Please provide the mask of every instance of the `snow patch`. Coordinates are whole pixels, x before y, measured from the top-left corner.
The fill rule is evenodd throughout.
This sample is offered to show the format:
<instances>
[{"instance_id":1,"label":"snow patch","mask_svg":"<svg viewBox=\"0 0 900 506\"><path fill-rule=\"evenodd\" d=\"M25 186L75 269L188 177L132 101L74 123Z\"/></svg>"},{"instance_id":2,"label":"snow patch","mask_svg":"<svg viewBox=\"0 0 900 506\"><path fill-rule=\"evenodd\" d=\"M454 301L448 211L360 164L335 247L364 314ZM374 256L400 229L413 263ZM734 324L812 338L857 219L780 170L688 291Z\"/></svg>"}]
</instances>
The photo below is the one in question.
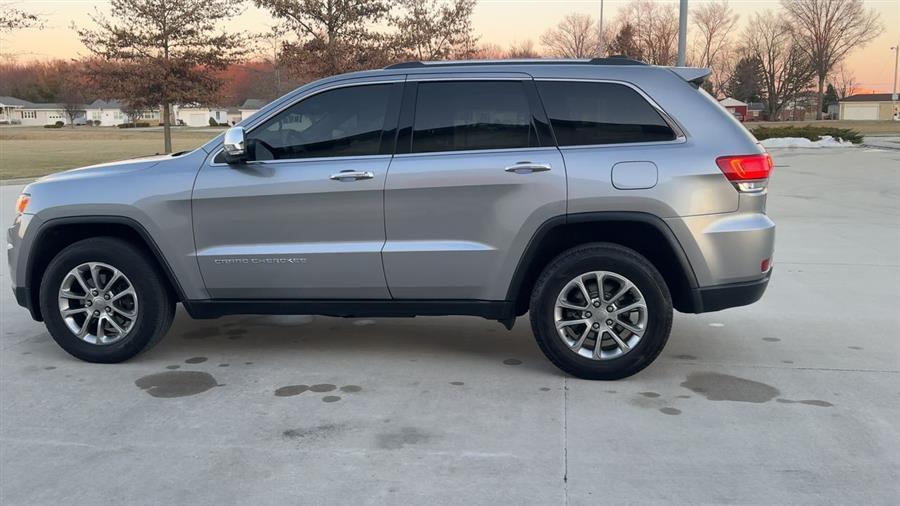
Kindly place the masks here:
<instances>
[{"instance_id":1,"label":"snow patch","mask_svg":"<svg viewBox=\"0 0 900 506\"><path fill-rule=\"evenodd\" d=\"M823 135L816 141L811 141L805 138L790 137L784 138L771 138L760 141L763 146L767 148L828 148L853 147L853 143L827 135Z\"/></svg>"}]
</instances>

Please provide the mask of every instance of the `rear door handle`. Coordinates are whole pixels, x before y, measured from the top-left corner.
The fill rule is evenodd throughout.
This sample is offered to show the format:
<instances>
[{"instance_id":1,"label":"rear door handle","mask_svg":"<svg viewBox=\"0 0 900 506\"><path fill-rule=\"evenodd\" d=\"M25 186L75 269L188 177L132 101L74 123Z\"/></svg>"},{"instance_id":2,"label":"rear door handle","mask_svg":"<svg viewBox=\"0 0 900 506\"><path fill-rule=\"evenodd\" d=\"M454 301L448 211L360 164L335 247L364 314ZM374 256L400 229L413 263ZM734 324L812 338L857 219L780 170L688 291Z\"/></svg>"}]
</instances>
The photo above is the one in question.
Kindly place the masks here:
<instances>
[{"instance_id":1,"label":"rear door handle","mask_svg":"<svg viewBox=\"0 0 900 506\"><path fill-rule=\"evenodd\" d=\"M330 175L330 179L342 182L349 182L374 178L374 173L370 171L363 171L345 170L338 173Z\"/></svg>"},{"instance_id":2,"label":"rear door handle","mask_svg":"<svg viewBox=\"0 0 900 506\"><path fill-rule=\"evenodd\" d=\"M519 174L528 174L532 173L550 171L552 168L549 163L533 163L525 161L526 162L519 162L504 169L507 172Z\"/></svg>"}]
</instances>

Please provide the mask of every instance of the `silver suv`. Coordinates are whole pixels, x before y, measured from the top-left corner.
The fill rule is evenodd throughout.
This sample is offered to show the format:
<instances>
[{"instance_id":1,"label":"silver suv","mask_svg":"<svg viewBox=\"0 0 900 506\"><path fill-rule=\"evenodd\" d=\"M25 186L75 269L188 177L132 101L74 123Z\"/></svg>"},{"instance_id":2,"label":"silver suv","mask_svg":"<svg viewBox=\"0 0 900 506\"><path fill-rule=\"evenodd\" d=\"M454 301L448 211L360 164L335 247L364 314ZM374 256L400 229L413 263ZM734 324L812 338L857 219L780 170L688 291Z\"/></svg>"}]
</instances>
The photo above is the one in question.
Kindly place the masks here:
<instances>
[{"instance_id":1,"label":"silver suv","mask_svg":"<svg viewBox=\"0 0 900 506\"><path fill-rule=\"evenodd\" d=\"M17 204L18 215L8 234L10 270L16 297L70 354L91 362L121 362L150 347L167 333L178 301L194 319L235 314L315 314L345 317L480 316L512 327L516 317L529 313L533 333L544 354L563 371L587 379L618 379L638 372L658 357L670 333L674 310L699 314L758 301L770 278L775 226L765 213L766 185L773 161L755 139L700 87L707 69L658 67L614 58L578 61L410 62L378 70L335 76L302 86L195 151L82 168L46 177L27 186Z\"/></svg>"}]
</instances>

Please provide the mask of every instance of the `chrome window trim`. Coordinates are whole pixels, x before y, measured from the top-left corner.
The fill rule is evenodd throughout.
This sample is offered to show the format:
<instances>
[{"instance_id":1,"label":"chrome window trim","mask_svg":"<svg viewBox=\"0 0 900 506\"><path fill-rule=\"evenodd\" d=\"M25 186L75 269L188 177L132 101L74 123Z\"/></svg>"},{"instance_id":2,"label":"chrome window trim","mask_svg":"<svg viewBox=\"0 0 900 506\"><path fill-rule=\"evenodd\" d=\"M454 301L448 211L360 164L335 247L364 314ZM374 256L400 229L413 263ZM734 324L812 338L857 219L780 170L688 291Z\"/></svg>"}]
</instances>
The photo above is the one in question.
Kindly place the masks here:
<instances>
[{"instance_id":1,"label":"chrome window trim","mask_svg":"<svg viewBox=\"0 0 900 506\"><path fill-rule=\"evenodd\" d=\"M396 154L393 158L404 158L421 157L439 155L445 156L450 155L454 155L502 153L506 152L511 153L527 151L552 150L555 151L559 148L555 146L535 146L531 147L511 148L493 148L485 149L463 150L441 151Z\"/></svg>"},{"instance_id":2,"label":"chrome window trim","mask_svg":"<svg viewBox=\"0 0 900 506\"><path fill-rule=\"evenodd\" d=\"M585 144L566 146L558 145L559 149L577 149L634 146L643 146L664 145L681 144L687 142L687 136L684 129L657 102L640 88L632 83L620 80L600 78L534 78L535 82L549 81L554 82L578 82L603 83L623 85L631 89L640 95L650 106L654 108L668 126L672 129L676 136L675 139L664 141L645 141L622 143L598 144ZM552 122L548 116L548 121Z\"/></svg>"},{"instance_id":3,"label":"chrome window trim","mask_svg":"<svg viewBox=\"0 0 900 506\"><path fill-rule=\"evenodd\" d=\"M307 99L322 93L337 89L369 85L392 84L406 82L405 76L401 79L394 78L383 80L371 77L363 78L366 81L352 82L339 82L324 86L320 88L313 89L299 97L280 106L265 117L257 119L253 124L245 127L245 136L249 136L254 130L260 127L270 119L299 103ZM375 154L377 155L361 155L334 157L320 157L294 158L278 160L265 160L249 162L246 164L274 162L295 162L299 160L309 160L324 159L331 160L352 159L379 156L393 156L391 155ZM209 166L230 166L226 163L215 163L214 161L224 149L224 146L220 146L214 150L210 160Z\"/></svg>"}]
</instances>

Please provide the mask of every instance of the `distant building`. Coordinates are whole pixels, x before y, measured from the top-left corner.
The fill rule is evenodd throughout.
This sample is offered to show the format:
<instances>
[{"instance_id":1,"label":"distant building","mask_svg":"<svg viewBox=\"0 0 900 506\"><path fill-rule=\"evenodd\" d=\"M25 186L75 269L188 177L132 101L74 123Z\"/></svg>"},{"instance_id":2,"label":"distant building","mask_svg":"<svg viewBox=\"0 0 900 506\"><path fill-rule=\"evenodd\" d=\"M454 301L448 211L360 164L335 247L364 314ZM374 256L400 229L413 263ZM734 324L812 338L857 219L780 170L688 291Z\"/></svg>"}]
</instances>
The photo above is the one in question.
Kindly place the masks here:
<instances>
[{"instance_id":1,"label":"distant building","mask_svg":"<svg viewBox=\"0 0 900 506\"><path fill-rule=\"evenodd\" d=\"M900 102L892 100L892 95L889 93L880 93L878 94L859 94L846 97L839 102L840 107L839 112L839 119L844 120L900 120Z\"/></svg>"},{"instance_id":2,"label":"distant building","mask_svg":"<svg viewBox=\"0 0 900 506\"><path fill-rule=\"evenodd\" d=\"M103 100L96 100L86 107L86 117L88 121L100 123L96 126L116 126L127 123L132 121L127 112L127 107L123 102L116 100L107 101ZM153 126L158 126L160 119L160 111L156 109L152 109L144 111L140 111L133 119L134 122L150 123Z\"/></svg>"},{"instance_id":3,"label":"distant building","mask_svg":"<svg viewBox=\"0 0 900 506\"><path fill-rule=\"evenodd\" d=\"M234 125L242 120L242 115L240 109L237 107L229 107L227 110L228 125Z\"/></svg>"},{"instance_id":4,"label":"distant building","mask_svg":"<svg viewBox=\"0 0 900 506\"><path fill-rule=\"evenodd\" d=\"M18 111L24 106L28 106L32 105L31 103L14 97L4 96L0 96L0 124L18 124L21 120L21 116Z\"/></svg>"},{"instance_id":5,"label":"distant building","mask_svg":"<svg viewBox=\"0 0 900 506\"><path fill-rule=\"evenodd\" d=\"M66 112L66 105L57 103L34 103L13 97L0 97L0 123L9 124L18 124L26 126L40 126L56 124L58 122L69 125L69 118ZM78 110L74 119L74 124L84 124L84 110Z\"/></svg>"},{"instance_id":6,"label":"distant building","mask_svg":"<svg viewBox=\"0 0 900 506\"><path fill-rule=\"evenodd\" d=\"M247 99L244 103L239 109L241 114L241 121L248 118L257 112L269 102L263 99Z\"/></svg>"},{"instance_id":7,"label":"distant building","mask_svg":"<svg viewBox=\"0 0 900 506\"><path fill-rule=\"evenodd\" d=\"M748 114L748 104L730 97L721 100L718 102L740 121L746 121Z\"/></svg>"},{"instance_id":8,"label":"distant building","mask_svg":"<svg viewBox=\"0 0 900 506\"><path fill-rule=\"evenodd\" d=\"M228 112L226 108L197 105L178 106L175 115L177 124L192 127L206 127L210 126L210 119L214 120L217 124L224 124L228 123Z\"/></svg>"}]
</instances>

